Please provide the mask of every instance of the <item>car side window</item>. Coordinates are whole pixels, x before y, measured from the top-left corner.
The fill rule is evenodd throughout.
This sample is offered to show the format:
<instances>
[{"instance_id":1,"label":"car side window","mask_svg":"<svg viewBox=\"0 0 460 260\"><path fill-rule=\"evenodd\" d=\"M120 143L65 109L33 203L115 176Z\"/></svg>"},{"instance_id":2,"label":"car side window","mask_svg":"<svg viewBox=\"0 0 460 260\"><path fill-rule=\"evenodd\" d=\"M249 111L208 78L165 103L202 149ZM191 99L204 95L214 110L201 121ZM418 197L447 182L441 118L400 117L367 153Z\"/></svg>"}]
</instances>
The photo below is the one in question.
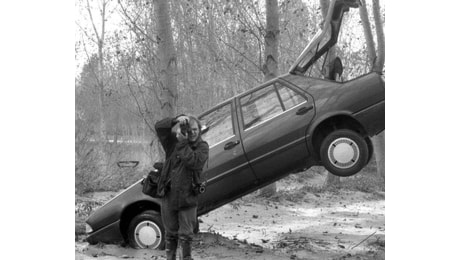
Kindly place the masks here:
<instances>
[{"instance_id":1,"label":"car side window","mask_svg":"<svg viewBox=\"0 0 460 260\"><path fill-rule=\"evenodd\" d=\"M207 141L210 147L234 135L233 125L232 122L231 103L221 106L201 117L200 116L200 121L210 129L202 135L203 140Z\"/></svg>"},{"instance_id":2,"label":"car side window","mask_svg":"<svg viewBox=\"0 0 460 260\"><path fill-rule=\"evenodd\" d=\"M286 110L287 110L300 104L306 102L306 99L298 93L291 89L278 83L277 82L276 86L280 95L282 102L283 103Z\"/></svg>"},{"instance_id":3,"label":"car side window","mask_svg":"<svg viewBox=\"0 0 460 260\"><path fill-rule=\"evenodd\" d=\"M263 88L256 91L250 93L240 98L241 105L243 117L244 129L246 129L258 124L271 118L283 112L283 109L280 100L273 84Z\"/></svg>"}]
</instances>

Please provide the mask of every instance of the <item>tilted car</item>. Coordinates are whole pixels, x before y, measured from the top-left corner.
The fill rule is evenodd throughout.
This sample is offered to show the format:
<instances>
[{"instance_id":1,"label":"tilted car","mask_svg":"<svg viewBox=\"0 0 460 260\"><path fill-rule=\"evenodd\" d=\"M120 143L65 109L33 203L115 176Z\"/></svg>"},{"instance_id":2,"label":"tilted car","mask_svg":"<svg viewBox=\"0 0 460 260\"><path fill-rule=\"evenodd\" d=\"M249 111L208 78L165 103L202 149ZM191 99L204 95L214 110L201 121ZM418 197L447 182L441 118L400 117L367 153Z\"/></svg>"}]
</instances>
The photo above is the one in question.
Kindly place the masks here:
<instances>
[{"instance_id":1,"label":"tilted car","mask_svg":"<svg viewBox=\"0 0 460 260\"><path fill-rule=\"evenodd\" d=\"M351 176L361 170L370 160L373 150L370 138L384 130L385 118L385 100L384 81L378 73L373 72L345 82L338 82L333 79L334 75L328 78L319 78L310 76L314 67L325 63L320 61L336 43L343 15L351 8L358 8L359 1L333 0L322 28L313 38L287 73L219 104L198 116L207 129L203 136L210 146L210 157L202 175L207 179L207 188L205 193L199 195L198 215L202 215L225 204L274 182L286 176L295 169L317 165L322 165L333 174L340 176ZM160 214L161 200L142 194L141 179L95 211L87 220L87 239L90 243L105 242L128 241L131 246L139 248L162 248L164 244L164 231ZM336 59L337 74L341 73L341 61Z\"/></svg>"}]
</instances>

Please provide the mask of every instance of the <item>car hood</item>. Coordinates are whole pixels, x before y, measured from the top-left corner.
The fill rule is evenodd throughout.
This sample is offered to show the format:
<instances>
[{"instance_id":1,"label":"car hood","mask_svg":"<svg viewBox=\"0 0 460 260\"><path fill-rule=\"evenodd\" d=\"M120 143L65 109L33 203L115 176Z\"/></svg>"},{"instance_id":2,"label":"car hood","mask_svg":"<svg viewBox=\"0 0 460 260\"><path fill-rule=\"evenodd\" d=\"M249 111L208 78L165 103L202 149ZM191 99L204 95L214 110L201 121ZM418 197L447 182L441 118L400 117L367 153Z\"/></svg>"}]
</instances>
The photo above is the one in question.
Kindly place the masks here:
<instances>
[{"instance_id":1,"label":"car hood","mask_svg":"<svg viewBox=\"0 0 460 260\"><path fill-rule=\"evenodd\" d=\"M349 8L357 8L361 4L359 0L331 0L328 11L320 30L319 30L294 63L289 70L289 73L294 74L299 74L303 75L310 67L314 62L336 44L340 30L343 14L349 10Z\"/></svg>"},{"instance_id":2,"label":"car hood","mask_svg":"<svg viewBox=\"0 0 460 260\"><path fill-rule=\"evenodd\" d=\"M157 204L161 203L159 199L153 198L142 193L142 185L141 183L142 179L141 179L118 194L96 210L90 215L86 221L86 223L90 225L94 231L106 226L119 220L124 210L130 205L136 202L143 201L151 201Z\"/></svg>"}]
</instances>

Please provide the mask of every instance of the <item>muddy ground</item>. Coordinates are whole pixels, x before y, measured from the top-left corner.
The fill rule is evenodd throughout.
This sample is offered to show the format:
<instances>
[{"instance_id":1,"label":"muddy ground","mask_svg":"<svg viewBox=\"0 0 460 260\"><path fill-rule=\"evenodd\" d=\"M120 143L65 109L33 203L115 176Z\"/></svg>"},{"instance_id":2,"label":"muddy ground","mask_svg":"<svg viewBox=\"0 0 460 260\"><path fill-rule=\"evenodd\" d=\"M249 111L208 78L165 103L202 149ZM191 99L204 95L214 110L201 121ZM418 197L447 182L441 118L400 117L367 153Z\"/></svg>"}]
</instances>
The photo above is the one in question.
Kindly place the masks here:
<instances>
[{"instance_id":1,"label":"muddy ground","mask_svg":"<svg viewBox=\"0 0 460 260\"><path fill-rule=\"evenodd\" d=\"M324 184L326 174L311 172L302 174L302 181L295 177L288 177L277 183L279 193L268 199L251 194L200 217L200 232L194 240L194 250L192 254L194 259L336 259L385 259L385 192L367 193L342 189L325 191L319 188ZM119 259L165 259L163 251L132 249L125 245L114 245L106 244L90 245L84 241L85 236L81 232L85 215L85 204L99 205L117 193L115 192L99 192L76 197L76 228L75 259L79 260L98 259L114 260Z\"/></svg>"}]
</instances>

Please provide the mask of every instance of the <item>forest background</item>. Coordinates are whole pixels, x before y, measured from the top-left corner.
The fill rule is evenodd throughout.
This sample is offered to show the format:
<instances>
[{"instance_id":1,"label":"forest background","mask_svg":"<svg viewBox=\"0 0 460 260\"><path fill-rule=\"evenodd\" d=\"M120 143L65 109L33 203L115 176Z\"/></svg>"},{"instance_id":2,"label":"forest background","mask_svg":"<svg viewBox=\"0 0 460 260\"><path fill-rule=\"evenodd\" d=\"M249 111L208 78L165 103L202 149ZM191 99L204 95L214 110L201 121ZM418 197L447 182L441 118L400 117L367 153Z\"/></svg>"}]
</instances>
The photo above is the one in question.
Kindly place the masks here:
<instances>
[{"instance_id":1,"label":"forest background","mask_svg":"<svg viewBox=\"0 0 460 260\"><path fill-rule=\"evenodd\" d=\"M196 115L237 94L254 87L275 76L286 72L318 29L329 4L328 0L233 1L221 0L178 1L110 0L77 0L76 32L75 52L76 66L75 89L75 190L77 194L98 190L117 190L128 186L143 175L155 161L160 161L162 154L153 130L154 122L164 117L183 113ZM352 9L345 16L339 41L333 53L341 58L345 69L341 80L348 80L374 70L384 73L384 37L385 9L379 0L367 1L358 9ZM374 140L379 175L384 183L384 133ZM134 169L116 167L119 160L138 160L141 164ZM331 175L328 182L337 184L341 181ZM274 66L268 62L267 56L271 54L275 59Z\"/></svg>"}]
</instances>

